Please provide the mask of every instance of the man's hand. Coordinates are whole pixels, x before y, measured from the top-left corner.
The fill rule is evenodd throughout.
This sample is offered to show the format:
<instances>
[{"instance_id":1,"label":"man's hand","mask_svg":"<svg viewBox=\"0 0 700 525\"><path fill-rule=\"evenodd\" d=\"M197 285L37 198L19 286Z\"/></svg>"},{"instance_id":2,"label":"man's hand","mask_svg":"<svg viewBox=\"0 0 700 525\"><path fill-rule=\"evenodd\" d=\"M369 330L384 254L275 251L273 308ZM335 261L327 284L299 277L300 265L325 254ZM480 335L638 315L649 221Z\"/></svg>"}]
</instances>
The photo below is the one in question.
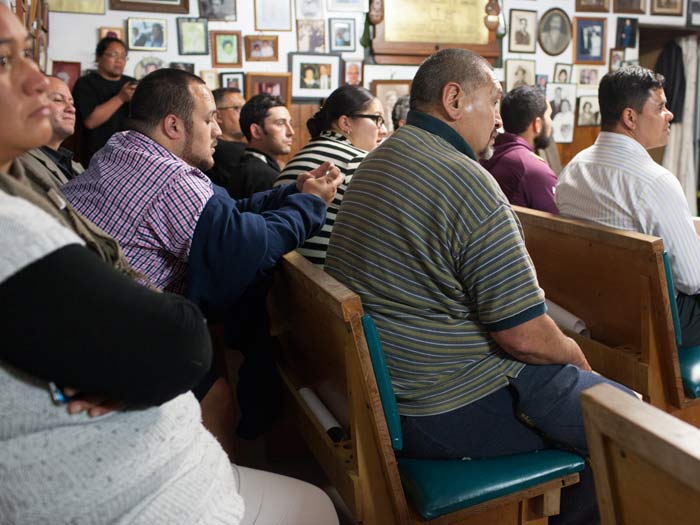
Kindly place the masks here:
<instances>
[{"instance_id":1,"label":"man's hand","mask_svg":"<svg viewBox=\"0 0 700 525\"><path fill-rule=\"evenodd\" d=\"M324 162L322 165L310 172L304 173L297 178L297 187L300 192L312 194L319 197L329 205L334 199L338 186L343 182L344 178L339 169L330 162Z\"/></svg>"},{"instance_id":2,"label":"man's hand","mask_svg":"<svg viewBox=\"0 0 700 525\"><path fill-rule=\"evenodd\" d=\"M78 396L78 392L75 389L67 388L62 389L66 395L74 399L68 402L67 407L68 413L72 415L78 414L86 411L90 417L98 417L114 411L120 410L124 408L126 404L119 402L112 402L98 396Z\"/></svg>"},{"instance_id":3,"label":"man's hand","mask_svg":"<svg viewBox=\"0 0 700 525\"><path fill-rule=\"evenodd\" d=\"M137 84L133 82L126 82L121 88L117 96L120 98L123 103L130 102L136 88Z\"/></svg>"}]
</instances>

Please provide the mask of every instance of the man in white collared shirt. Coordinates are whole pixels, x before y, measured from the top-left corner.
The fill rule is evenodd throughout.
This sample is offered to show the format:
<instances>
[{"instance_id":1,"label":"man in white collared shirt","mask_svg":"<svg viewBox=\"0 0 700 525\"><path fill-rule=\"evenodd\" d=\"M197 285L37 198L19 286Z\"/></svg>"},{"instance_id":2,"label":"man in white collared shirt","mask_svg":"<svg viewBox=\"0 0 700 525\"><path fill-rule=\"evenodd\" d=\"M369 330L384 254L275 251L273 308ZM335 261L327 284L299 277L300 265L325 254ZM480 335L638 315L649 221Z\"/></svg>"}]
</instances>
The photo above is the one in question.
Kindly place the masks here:
<instances>
[{"instance_id":1,"label":"man in white collared shirt","mask_svg":"<svg viewBox=\"0 0 700 525\"><path fill-rule=\"evenodd\" d=\"M696 234L682 187L675 176L652 159L646 150L666 145L673 115L666 106L666 99L663 88L664 77L643 67L631 66L605 75L599 86L599 96L602 130L593 146L580 152L562 171L556 189L556 200L561 214L590 220L615 228L635 231L661 237L670 257L684 345L700 345L700 237Z\"/></svg>"}]
</instances>

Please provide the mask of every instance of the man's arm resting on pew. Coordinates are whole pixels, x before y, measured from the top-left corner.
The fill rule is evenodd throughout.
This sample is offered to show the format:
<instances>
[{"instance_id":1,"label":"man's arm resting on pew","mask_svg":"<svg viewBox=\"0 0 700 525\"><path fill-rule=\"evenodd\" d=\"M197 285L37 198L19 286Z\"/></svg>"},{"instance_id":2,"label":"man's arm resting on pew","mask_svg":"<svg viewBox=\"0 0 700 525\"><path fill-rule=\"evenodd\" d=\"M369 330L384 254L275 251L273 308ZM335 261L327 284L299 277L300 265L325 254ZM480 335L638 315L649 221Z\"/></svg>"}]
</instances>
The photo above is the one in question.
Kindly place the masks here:
<instances>
[{"instance_id":1,"label":"man's arm resting on pew","mask_svg":"<svg viewBox=\"0 0 700 525\"><path fill-rule=\"evenodd\" d=\"M572 339L564 335L548 315L544 314L514 327L498 331L494 331L490 334L502 349L518 360L530 364L573 364L584 370L592 370L578 344Z\"/></svg>"}]
</instances>

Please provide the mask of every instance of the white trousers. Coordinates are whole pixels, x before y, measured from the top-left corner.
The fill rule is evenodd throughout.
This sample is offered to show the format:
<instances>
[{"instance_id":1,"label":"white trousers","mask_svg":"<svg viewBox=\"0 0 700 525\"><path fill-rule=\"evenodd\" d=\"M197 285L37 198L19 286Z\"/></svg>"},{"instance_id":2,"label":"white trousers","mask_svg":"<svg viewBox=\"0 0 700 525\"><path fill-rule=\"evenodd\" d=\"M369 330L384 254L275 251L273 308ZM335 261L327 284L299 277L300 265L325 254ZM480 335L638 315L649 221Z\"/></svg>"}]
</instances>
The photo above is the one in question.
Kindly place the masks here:
<instances>
[{"instance_id":1,"label":"white trousers","mask_svg":"<svg viewBox=\"0 0 700 525\"><path fill-rule=\"evenodd\" d=\"M334 507L329 497L319 488L303 481L273 473L232 465L238 484L239 493L242 497L245 505L245 511L241 525L338 525L339 521Z\"/></svg>"}]
</instances>

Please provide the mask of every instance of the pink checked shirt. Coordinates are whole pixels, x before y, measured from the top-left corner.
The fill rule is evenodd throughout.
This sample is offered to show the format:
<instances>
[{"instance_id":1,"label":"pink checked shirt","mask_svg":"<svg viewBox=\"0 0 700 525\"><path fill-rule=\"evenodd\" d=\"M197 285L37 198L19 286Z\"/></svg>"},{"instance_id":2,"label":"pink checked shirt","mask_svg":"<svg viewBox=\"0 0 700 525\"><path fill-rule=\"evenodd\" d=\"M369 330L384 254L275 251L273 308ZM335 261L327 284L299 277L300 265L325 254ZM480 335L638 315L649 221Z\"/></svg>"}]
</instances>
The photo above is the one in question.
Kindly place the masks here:
<instances>
[{"instance_id":1,"label":"pink checked shirt","mask_svg":"<svg viewBox=\"0 0 700 525\"><path fill-rule=\"evenodd\" d=\"M103 149L96 153L85 173L63 186L62 190L74 207L117 240L133 267L147 276L154 285L171 292L183 293L188 254L196 225L202 211L213 194L211 181L199 170L189 165L149 138L135 131L129 131L114 134Z\"/></svg>"}]
</instances>

